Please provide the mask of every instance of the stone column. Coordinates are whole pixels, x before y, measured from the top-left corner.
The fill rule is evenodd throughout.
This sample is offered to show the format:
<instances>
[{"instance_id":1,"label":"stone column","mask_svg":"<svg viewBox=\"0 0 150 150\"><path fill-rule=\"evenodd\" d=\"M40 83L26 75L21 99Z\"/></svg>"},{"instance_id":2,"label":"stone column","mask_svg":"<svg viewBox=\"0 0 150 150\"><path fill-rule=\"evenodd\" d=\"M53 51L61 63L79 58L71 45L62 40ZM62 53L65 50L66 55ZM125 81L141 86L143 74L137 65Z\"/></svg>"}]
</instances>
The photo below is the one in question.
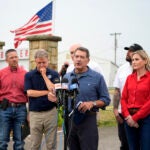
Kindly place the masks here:
<instances>
[{"instance_id":1,"label":"stone column","mask_svg":"<svg viewBox=\"0 0 150 150\"><path fill-rule=\"evenodd\" d=\"M27 39L29 42L29 70L31 70L35 68L34 55L36 51L36 50L41 49L45 49L49 54L49 66L50 68L56 70L57 72L58 66L58 41L61 41L61 37L56 36L44 35L35 35L37 36L33 36L27 37Z\"/></svg>"},{"instance_id":2,"label":"stone column","mask_svg":"<svg viewBox=\"0 0 150 150\"><path fill-rule=\"evenodd\" d=\"M3 46L5 46L5 42L0 41L0 49L3 49Z\"/></svg>"}]
</instances>

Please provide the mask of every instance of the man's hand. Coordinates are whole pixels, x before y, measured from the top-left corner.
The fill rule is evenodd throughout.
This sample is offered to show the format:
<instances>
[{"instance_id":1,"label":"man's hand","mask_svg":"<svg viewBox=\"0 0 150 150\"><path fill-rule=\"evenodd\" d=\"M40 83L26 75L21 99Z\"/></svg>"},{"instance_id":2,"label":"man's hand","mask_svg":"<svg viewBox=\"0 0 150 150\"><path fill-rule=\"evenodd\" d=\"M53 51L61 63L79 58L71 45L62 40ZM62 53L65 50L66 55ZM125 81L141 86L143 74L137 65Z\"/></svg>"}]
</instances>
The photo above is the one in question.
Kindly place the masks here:
<instances>
[{"instance_id":1,"label":"man's hand","mask_svg":"<svg viewBox=\"0 0 150 150\"><path fill-rule=\"evenodd\" d=\"M42 76L45 75L46 75L46 67L45 69L44 67L40 69L40 72Z\"/></svg>"},{"instance_id":2,"label":"man's hand","mask_svg":"<svg viewBox=\"0 0 150 150\"><path fill-rule=\"evenodd\" d=\"M50 92L53 92L54 88L54 84L50 81L50 78L49 80L46 74L46 68L42 67L44 68L40 68L40 72L45 82L47 87Z\"/></svg>"},{"instance_id":3,"label":"man's hand","mask_svg":"<svg viewBox=\"0 0 150 150\"><path fill-rule=\"evenodd\" d=\"M82 112L83 113L84 113L88 110L91 110L93 108L93 104L90 100L89 102L83 102L79 105L78 110Z\"/></svg>"},{"instance_id":4,"label":"man's hand","mask_svg":"<svg viewBox=\"0 0 150 150\"><path fill-rule=\"evenodd\" d=\"M67 69L69 65L68 61L67 63L66 61L62 66L60 71L59 74L59 75L63 77L66 73Z\"/></svg>"},{"instance_id":5,"label":"man's hand","mask_svg":"<svg viewBox=\"0 0 150 150\"><path fill-rule=\"evenodd\" d=\"M57 103L57 99L55 94L53 92L49 92L48 95L48 99L49 101Z\"/></svg>"},{"instance_id":6,"label":"man's hand","mask_svg":"<svg viewBox=\"0 0 150 150\"><path fill-rule=\"evenodd\" d=\"M123 120L119 114L118 109L114 109L114 115L116 119L117 122L121 124L122 124L124 120Z\"/></svg>"}]
</instances>

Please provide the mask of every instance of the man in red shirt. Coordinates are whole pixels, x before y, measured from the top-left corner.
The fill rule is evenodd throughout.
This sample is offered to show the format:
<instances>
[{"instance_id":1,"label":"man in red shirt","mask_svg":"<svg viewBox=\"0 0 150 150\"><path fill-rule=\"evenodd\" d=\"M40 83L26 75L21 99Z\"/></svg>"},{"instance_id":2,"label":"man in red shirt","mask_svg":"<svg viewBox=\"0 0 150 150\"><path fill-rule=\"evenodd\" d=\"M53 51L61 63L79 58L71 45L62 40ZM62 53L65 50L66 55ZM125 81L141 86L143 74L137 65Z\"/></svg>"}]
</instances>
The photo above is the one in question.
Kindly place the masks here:
<instances>
[{"instance_id":1,"label":"man in red shirt","mask_svg":"<svg viewBox=\"0 0 150 150\"><path fill-rule=\"evenodd\" d=\"M9 65L1 70L0 71L0 116L1 120L0 141L0 150L6 150L10 139L10 131L13 130L13 138L14 142L13 149L16 150L23 150L24 144L24 143L21 132L21 128L27 116L27 112L26 107L27 98L24 92L24 76L26 72L22 67L19 67L18 62L18 58L17 51L14 49L10 49L5 52L6 61Z\"/></svg>"}]
</instances>

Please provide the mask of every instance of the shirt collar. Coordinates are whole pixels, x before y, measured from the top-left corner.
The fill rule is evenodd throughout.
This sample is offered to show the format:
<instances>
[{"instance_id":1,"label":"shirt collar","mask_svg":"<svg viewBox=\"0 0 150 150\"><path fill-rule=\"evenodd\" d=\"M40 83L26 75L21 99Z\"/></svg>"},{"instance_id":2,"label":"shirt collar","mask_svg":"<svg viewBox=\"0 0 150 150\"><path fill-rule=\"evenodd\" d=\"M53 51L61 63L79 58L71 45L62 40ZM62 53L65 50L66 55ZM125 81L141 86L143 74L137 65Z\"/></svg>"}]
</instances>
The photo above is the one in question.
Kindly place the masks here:
<instances>
[{"instance_id":1,"label":"shirt collar","mask_svg":"<svg viewBox=\"0 0 150 150\"><path fill-rule=\"evenodd\" d=\"M19 68L20 67L14 68L13 68L9 66L7 67L9 68L11 72L18 72Z\"/></svg>"},{"instance_id":2,"label":"shirt collar","mask_svg":"<svg viewBox=\"0 0 150 150\"><path fill-rule=\"evenodd\" d=\"M79 77L86 76L91 76L92 75L92 71L87 65L88 69L86 72L80 74L82 75ZM76 76L75 69L71 72L70 76L71 75L72 76Z\"/></svg>"},{"instance_id":3,"label":"shirt collar","mask_svg":"<svg viewBox=\"0 0 150 150\"><path fill-rule=\"evenodd\" d=\"M150 72L148 71L142 76L141 77L141 78L150 76ZM133 76L137 77L137 72L133 72Z\"/></svg>"}]
</instances>

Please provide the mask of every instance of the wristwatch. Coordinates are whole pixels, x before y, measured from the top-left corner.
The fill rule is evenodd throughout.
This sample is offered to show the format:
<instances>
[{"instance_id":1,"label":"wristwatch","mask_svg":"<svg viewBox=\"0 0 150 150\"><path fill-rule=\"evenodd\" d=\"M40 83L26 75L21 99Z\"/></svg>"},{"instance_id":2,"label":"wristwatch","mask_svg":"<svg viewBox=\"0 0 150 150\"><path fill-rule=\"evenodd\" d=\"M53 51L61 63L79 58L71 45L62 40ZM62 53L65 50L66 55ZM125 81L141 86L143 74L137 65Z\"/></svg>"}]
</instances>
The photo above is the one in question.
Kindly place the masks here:
<instances>
[{"instance_id":1,"label":"wristwatch","mask_svg":"<svg viewBox=\"0 0 150 150\"><path fill-rule=\"evenodd\" d=\"M96 105L96 101L92 101L93 105L93 107L96 107L97 103Z\"/></svg>"}]
</instances>

